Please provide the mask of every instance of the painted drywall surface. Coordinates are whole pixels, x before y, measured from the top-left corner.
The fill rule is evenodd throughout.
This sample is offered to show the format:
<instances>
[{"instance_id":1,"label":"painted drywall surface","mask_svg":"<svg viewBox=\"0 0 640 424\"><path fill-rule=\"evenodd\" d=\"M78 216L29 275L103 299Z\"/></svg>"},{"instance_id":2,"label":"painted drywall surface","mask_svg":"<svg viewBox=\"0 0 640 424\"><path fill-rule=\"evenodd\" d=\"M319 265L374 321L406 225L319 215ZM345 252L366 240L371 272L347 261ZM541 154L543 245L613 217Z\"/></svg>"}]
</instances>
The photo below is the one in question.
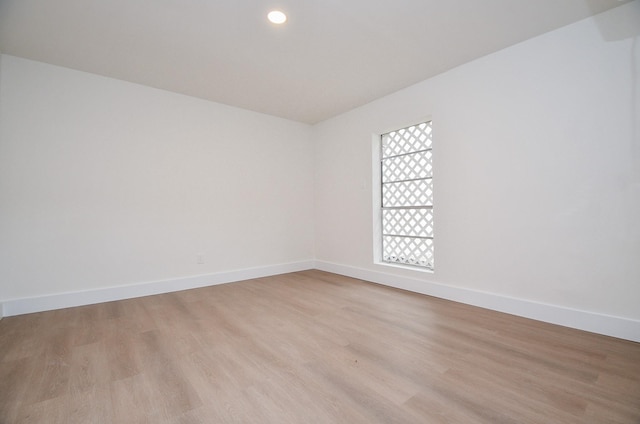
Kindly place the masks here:
<instances>
[{"instance_id":1,"label":"painted drywall surface","mask_svg":"<svg viewBox=\"0 0 640 424\"><path fill-rule=\"evenodd\" d=\"M124 82L4 55L2 59L2 88L0 101L0 280L2 287L0 300L107 287L273 265L313 259L313 180L310 126ZM203 264L197 264L197 254L203 254Z\"/></svg>"},{"instance_id":2,"label":"painted drywall surface","mask_svg":"<svg viewBox=\"0 0 640 424\"><path fill-rule=\"evenodd\" d=\"M622 33L623 22L640 22L640 1L544 35L470 63L315 126L316 252L317 260L556 305L635 319L640 318L640 186L639 93L640 45L637 32ZM373 135L414 123L427 116L434 120L434 134L436 270L431 274L374 264L372 226L372 163Z\"/></svg>"}]
</instances>

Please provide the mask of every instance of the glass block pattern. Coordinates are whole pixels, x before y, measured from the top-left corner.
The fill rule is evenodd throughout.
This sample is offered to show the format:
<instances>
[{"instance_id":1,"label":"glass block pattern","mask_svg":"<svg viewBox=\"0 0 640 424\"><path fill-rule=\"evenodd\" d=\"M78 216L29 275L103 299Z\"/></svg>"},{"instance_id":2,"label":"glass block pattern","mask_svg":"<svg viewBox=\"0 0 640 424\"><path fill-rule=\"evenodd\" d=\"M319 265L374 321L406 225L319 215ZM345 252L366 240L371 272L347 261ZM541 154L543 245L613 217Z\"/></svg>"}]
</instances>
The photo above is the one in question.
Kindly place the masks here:
<instances>
[{"instance_id":1,"label":"glass block pattern","mask_svg":"<svg viewBox=\"0 0 640 424\"><path fill-rule=\"evenodd\" d=\"M382 158L386 158L407 153L425 150L432 148L432 126L431 121L401 129L382 135Z\"/></svg>"},{"instance_id":2,"label":"glass block pattern","mask_svg":"<svg viewBox=\"0 0 640 424\"><path fill-rule=\"evenodd\" d=\"M383 221L384 235L404 236L425 237L433 237L433 215L431 209L387 209L383 211Z\"/></svg>"},{"instance_id":3,"label":"glass block pattern","mask_svg":"<svg viewBox=\"0 0 640 424\"><path fill-rule=\"evenodd\" d=\"M432 178L403 182L398 182L383 184L382 189L382 207L403 207L419 205L426 206L433 206L433 193Z\"/></svg>"},{"instance_id":4,"label":"glass block pattern","mask_svg":"<svg viewBox=\"0 0 640 424\"><path fill-rule=\"evenodd\" d=\"M386 262L418 266L433 269L434 263L433 177L432 126L430 121L405 128L382 135L381 156L382 224L382 259Z\"/></svg>"},{"instance_id":5,"label":"glass block pattern","mask_svg":"<svg viewBox=\"0 0 640 424\"><path fill-rule=\"evenodd\" d=\"M434 259L433 239L425 239L406 237L395 237L383 236L383 260L386 262L413 265L425 267L433 269Z\"/></svg>"}]
</instances>

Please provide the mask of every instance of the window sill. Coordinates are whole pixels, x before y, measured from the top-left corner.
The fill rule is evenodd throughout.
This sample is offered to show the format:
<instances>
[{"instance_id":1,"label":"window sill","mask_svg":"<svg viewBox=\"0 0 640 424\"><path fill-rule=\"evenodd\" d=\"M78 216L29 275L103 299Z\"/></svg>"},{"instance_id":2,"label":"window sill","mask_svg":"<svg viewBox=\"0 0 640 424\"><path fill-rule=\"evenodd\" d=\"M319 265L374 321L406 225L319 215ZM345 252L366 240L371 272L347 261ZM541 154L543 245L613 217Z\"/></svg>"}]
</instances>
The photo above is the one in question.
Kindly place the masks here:
<instances>
[{"instance_id":1,"label":"window sill","mask_svg":"<svg viewBox=\"0 0 640 424\"><path fill-rule=\"evenodd\" d=\"M375 261L373 265L379 265L381 266L414 271L431 274L433 274L436 272L434 270L429 268L418 266L404 264L379 261Z\"/></svg>"}]
</instances>

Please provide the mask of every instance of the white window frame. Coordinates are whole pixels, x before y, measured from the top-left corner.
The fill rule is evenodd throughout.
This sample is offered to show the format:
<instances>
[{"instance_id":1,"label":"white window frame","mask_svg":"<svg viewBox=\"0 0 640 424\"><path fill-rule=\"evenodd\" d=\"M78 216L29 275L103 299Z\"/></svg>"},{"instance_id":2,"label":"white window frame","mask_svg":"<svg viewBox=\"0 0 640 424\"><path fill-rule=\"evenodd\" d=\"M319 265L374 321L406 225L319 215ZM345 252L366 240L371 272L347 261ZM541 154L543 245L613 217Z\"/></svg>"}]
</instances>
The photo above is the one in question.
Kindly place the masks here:
<instances>
[{"instance_id":1,"label":"white window frame","mask_svg":"<svg viewBox=\"0 0 640 424\"><path fill-rule=\"evenodd\" d=\"M390 261L384 259L383 250L383 215L385 210L408 209L406 206L398 207L383 206L383 186L388 183L383 182L382 168L383 164L382 141L384 135L402 130L425 123L429 123L433 131L433 122L430 116L404 125L399 125L394 128L377 131L372 136L372 176L373 198L373 218L374 244L373 248L374 256L374 263L380 265L404 268L426 272L433 273L435 263L432 255L430 263L410 263L417 261L407 260L403 261L399 260ZM434 216L434 203L432 197L430 205L415 205L409 209L415 210L418 209L429 209L432 219ZM431 253L435 253L435 235L431 232L428 237L422 237L430 239L431 243ZM433 187L434 176L432 171L429 178L431 182L431 191ZM433 145L428 149L432 156L431 161L433 161ZM433 228L433 222L431 222L431 228ZM434 164L431 162L432 169Z\"/></svg>"}]
</instances>

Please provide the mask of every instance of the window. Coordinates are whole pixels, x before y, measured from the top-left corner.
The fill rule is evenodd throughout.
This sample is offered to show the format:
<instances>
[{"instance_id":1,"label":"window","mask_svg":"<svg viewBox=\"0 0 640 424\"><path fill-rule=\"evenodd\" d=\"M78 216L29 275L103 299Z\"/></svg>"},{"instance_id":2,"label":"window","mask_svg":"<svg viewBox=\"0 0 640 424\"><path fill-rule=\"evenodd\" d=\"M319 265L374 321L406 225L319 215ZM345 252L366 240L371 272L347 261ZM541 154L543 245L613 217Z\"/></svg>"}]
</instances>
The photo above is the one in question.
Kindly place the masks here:
<instances>
[{"instance_id":1,"label":"window","mask_svg":"<svg viewBox=\"0 0 640 424\"><path fill-rule=\"evenodd\" d=\"M432 123L428 121L381 135L381 221L382 262L411 265L434 270L434 226L433 222Z\"/></svg>"}]
</instances>

